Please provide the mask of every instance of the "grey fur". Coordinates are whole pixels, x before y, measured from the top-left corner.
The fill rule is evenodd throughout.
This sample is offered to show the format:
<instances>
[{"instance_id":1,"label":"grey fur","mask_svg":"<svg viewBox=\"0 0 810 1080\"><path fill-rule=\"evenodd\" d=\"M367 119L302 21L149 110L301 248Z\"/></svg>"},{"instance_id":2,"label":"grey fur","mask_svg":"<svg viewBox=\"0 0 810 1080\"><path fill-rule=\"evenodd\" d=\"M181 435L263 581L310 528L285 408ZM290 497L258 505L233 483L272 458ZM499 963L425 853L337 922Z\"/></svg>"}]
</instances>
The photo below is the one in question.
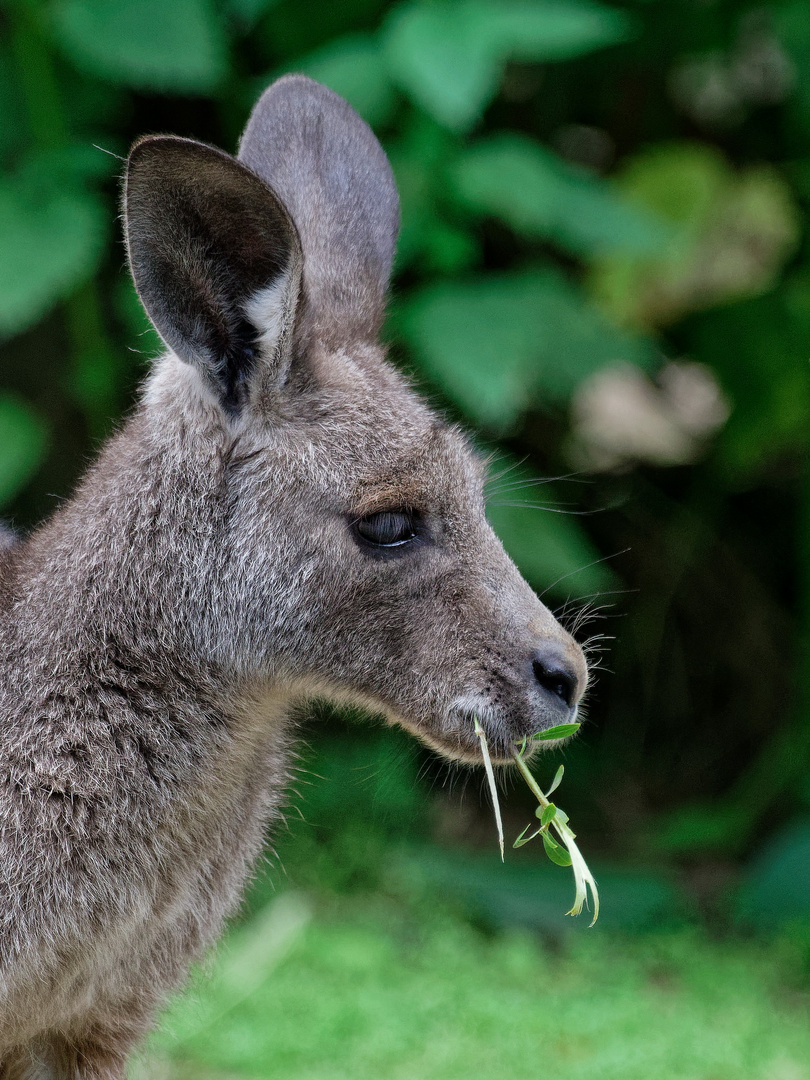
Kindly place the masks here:
<instances>
[{"instance_id":1,"label":"grey fur","mask_svg":"<svg viewBox=\"0 0 810 1080\"><path fill-rule=\"evenodd\" d=\"M352 344L357 337L373 339L381 327L384 299L393 260L399 224L399 202L393 174L385 154L370 128L345 101L325 87L301 75L289 75L272 84L257 103L240 142L238 158L273 188L296 222L304 250L305 295L318 336L332 347Z\"/></svg>"},{"instance_id":2,"label":"grey fur","mask_svg":"<svg viewBox=\"0 0 810 1080\"><path fill-rule=\"evenodd\" d=\"M520 577L484 518L483 467L462 435L432 414L388 363L373 337L382 320L397 217L395 190L384 155L366 125L334 94L299 76L277 82L261 99L242 144L241 159L263 179L219 151L171 138L146 139L132 149L125 208L129 249L138 290L171 351L156 363L134 413L108 444L70 501L31 536L0 550L0 1078L121 1078L129 1052L197 957L217 939L284 798L297 706L312 697L359 703L409 730L448 757L480 762L470 713L482 716L496 757L504 761L515 738L572 716L588 678L582 653ZM357 521L379 510L417 513L419 536L398 548L374 548L357 533ZM567 702L537 673L545 666L569 673Z\"/></svg>"}]
</instances>

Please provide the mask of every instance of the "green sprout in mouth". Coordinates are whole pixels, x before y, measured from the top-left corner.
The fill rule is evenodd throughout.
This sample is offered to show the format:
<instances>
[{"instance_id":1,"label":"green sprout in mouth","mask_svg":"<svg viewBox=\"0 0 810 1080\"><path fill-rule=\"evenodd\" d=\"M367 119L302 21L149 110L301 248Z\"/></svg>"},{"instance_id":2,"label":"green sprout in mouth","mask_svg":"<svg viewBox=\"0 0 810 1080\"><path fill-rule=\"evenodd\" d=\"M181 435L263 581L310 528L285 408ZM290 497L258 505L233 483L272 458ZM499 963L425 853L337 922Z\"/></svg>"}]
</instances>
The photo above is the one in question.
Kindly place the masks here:
<instances>
[{"instance_id":1,"label":"green sprout in mouth","mask_svg":"<svg viewBox=\"0 0 810 1080\"><path fill-rule=\"evenodd\" d=\"M549 741L564 738L575 733L580 725L576 723L555 726L522 741L520 747L513 748L512 755L519 770L539 804L535 812L540 822L539 827L528 836L531 825L526 827L514 843L515 849L540 836L550 861L562 866L571 866L574 874L576 891L574 904L567 914L579 915L587 901L588 890L593 902L593 918L590 925L594 925L599 915L599 898L595 880L575 842L575 835L568 824L569 820L565 812L549 800L549 796L556 790L562 780L564 769L561 764L546 794L542 792L523 757L528 742ZM498 794L485 732L477 717L474 717L474 730L480 742L483 760L493 804L502 860L504 856L504 836ZM558 840L552 834L552 828L557 834Z\"/></svg>"}]
</instances>

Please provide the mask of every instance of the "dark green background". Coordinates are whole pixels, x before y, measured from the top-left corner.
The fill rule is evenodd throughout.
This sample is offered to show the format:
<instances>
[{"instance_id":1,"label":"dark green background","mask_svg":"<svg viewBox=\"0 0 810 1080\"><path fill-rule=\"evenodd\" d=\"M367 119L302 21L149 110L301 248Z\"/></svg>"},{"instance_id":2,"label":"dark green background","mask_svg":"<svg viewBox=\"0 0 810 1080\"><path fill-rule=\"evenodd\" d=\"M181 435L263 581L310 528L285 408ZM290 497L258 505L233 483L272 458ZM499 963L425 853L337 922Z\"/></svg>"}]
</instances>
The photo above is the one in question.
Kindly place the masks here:
<instances>
[{"instance_id":1,"label":"dark green background","mask_svg":"<svg viewBox=\"0 0 810 1080\"><path fill-rule=\"evenodd\" d=\"M579 0L345 0L0 0L0 496L4 518L26 531L67 495L100 441L128 407L158 345L129 284L116 214L122 159L135 136L168 131L233 150L252 104L268 81L287 70L306 71L344 95L374 127L392 159L403 200L403 227L387 331L393 357L444 413L468 427L494 459L490 511L494 525L530 582L589 645L599 667L580 738L564 752L566 775L560 795L603 886L605 934L689 924L703 934L788 936L803 957L810 923L810 368L810 255L804 222L810 191L810 10L804 0L755 4L729 0L631 0L606 6ZM452 769L398 734L324 713L308 722L299 808L309 824L292 826L278 844L290 885L336 904L386 897L401 916L440 893L452 927L521 928L559 942L571 881L529 848L509 855L506 869L489 862L495 836L481 775ZM509 834L517 835L531 812L531 798L506 779L503 809ZM619 416L599 445L591 417L604 415L611 387ZM715 402L716 424L702 425L698 387ZM262 908L277 872L258 882L249 910ZM550 779L557 760L538 766L541 780Z\"/></svg>"}]
</instances>

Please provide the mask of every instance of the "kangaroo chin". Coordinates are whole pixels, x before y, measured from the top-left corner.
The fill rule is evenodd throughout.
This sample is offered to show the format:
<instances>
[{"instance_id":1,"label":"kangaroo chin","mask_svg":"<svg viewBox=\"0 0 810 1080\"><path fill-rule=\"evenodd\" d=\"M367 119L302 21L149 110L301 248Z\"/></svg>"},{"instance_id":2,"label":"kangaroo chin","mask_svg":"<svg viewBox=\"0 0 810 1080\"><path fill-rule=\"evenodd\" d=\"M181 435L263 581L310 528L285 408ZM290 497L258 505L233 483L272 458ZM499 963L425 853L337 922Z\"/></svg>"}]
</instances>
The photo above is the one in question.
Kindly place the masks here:
<instances>
[{"instance_id":1,"label":"kangaroo chin","mask_svg":"<svg viewBox=\"0 0 810 1080\"><path fill-rule=\"evenodd\" d=\"M289 75L267 89L250 118L237 157L187 139L151 135L134 144L127 164L123 207L129 263L142 302L166 346L124 427L109 441L72 498L27 539L0 538L0 1078L123 1078L128 1055L192 963L220 934L285 795L297 703L312 697L364 703L450 758L481 761L470 717L479 716L496 757L505 761L516 739L573 716L588 679L583 654L524 582L485 520L483 467L464 435L433 414L387 361L378 342L398 226L398 199L389 163L371 131L341 98L307 78Z\"/></svg>"}]
</instances>

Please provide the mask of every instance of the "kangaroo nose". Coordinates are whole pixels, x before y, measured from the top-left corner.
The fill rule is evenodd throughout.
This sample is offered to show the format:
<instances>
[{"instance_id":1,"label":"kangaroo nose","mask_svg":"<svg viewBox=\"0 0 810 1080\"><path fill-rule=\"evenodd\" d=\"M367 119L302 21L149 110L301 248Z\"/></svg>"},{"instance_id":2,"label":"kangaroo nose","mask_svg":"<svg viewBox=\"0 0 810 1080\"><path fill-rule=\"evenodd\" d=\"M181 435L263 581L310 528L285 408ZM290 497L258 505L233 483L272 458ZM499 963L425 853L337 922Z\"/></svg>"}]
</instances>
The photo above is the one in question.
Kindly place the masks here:
<instances>
[{"instance_id":1,"label":"kangaroo nose","mask_svg":"<svg viewBox=\"0 0 810 1080\"><path fill-rule=\"evenodd\" d=\"M532 661L532 667L536 681L544 690L561 700L569 709L578 698L579 682L577 674L572 665L557 646L550 644L537 650Z\"/></svg>"}]
</instances>

